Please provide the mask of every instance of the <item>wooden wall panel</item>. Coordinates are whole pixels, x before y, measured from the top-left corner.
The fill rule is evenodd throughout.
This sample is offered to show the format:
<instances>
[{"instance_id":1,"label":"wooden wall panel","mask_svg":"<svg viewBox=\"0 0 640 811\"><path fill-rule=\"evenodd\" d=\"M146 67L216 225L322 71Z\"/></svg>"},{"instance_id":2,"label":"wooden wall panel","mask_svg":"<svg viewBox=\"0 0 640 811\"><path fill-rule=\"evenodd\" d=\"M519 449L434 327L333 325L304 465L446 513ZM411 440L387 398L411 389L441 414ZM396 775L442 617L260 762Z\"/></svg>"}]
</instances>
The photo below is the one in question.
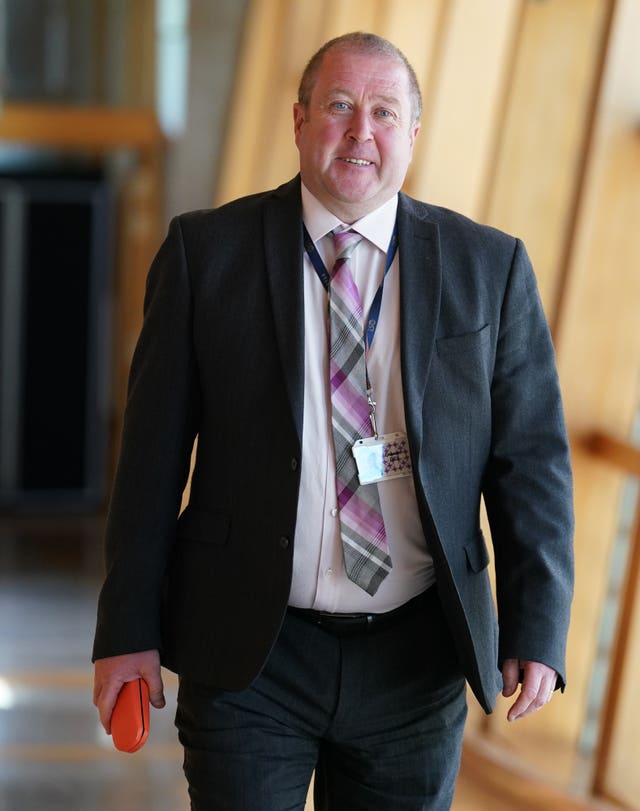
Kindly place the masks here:
<instances>
[{"instance_id":1,"label":"wooden wall panel","mask_svg":"<svg viewBox=\"0 0 640 811\"><path fill-rule=\"evenodd\" d=\"M484 219L507 232L517 234L524 239L533 261L548 316L553 321L558 286L568 230L571 226L573 197L581 169L582 149L588 130L590 108L599 59L599 46L608 7L607 0L552 0L543 3L525 2L504 120L496 150L492 179L487 191Z\"/></svg>"},{"instance_id":2,"label":"wooden wall panel","mask_svg":"<svg viewBox=\"0 0 640 811\"><path fill-rule=\"evenodd\" d=\"M425 109L430 105L430 92L435 86L431 80L433 72L431 67L434 63L446 6L446 0L395 0L391 3L383 2L378 33L386 37L399 46L412 64L420 83Z\"/></svg>"},{"instance_id":3,"label":"wooden wall panel","mask_svg":"<svg viewBox=\"0 0 640 811\"><path fill-rule=\"evenodd\" d=\"M637 233L640 220L640 50L640 4L635 0L618 0L604 79L603 92L594 131L594 141L581 206L578 232L570 269L569 283L558 336L560 369L565 381L566 403L577 444L592 429L604 430L623 439L629 438L639 407L640 357L640 240ZM624 475L587 456L581 449L575 458L579 553L578 572L583 586L576 599L571 645L590 674L593 658L584 648L584 640L597 633L610 565L610 555ZM640 606L636 604L632 620L634 627L625 671L612 676L620 679L622 699L612 726L612 746L603 782L607 793L624 801L629 808L640 809L640 778L637 767L639 751L637 721L640 716L639 670Z\"/></svg>"},{"instance_id":4,"label":"wooden wall panel","mask_svg":"<svg viewBox=\"0 0 640 811\"><path fill-rule=\"evenodd\" d=\"M523 238L532 257L548 318L556 321L565 271L566 250L575 228L575 197L587 168L585 148L590 142L588 130L600 84L600 65L609 19L609 4L598 0L551 0L547 3L525 3L500 138L497 145L493 179L487 199L486 221ZM487 723L492 735L532 764L568 783L577 767L586 700L590 685L602 601L605 589L608 548L616 528L617 476L609 471L597 470L598 490L609 506L606 512L585 500L578 515L577 546L577 584L567 662L569 688L540 713L528 719L516 732L505 720L506 701ZM585 521L594 529L595 536L609 540L593 549L585 549L581 529ZM561 382L565 396L578 372L574 361L561 368ZM569 427L575 434L575 420L571 407L566 402ZM574 449L574 466L580 469L580 447ZM578 471L576 490L581 494L582 480ZM586 465L594 465L590 455Z\"/></svg>"},{"instance_id":5,"label":"wooden wall panel","mask_svg":"<svg viewBox=\"0 0 640 811\"><path fill-rule=\"evenodd\" d=\"M614 33L611 41L602 99L598 111L593 146L581 205L578 231L570 266L569 284L558 330L559 365L564 384L566 405L574 436L574 465L576 480L577 548L577 577L581 586L576 595L570 642L579 699L592 672L597 637L608 581L611 551L624 476L591 458L582 448L582 438L595 428L623 438L629 437L638 405L638 383L640 379L640 244L636 233L640 219L640 140L637 103L640 96L640 60L637 44L640 39L640 7L636 0L621 0L617 5ZM610 762L615 778L611 788L622 792L636 774L615 758ZM629 746L637 754L637 736L629 741L622 726L618 756ZM636 683L635 699L622 710L638 718L640 706ZM640 808L636 797L634 808Z\"/></svg>"},{"instance_id":6,"label":"wooden wall panel","mask_svg":"<svg viewBox=\"0 0 640 811\"><path fill-rule=\"evenodd\" d=\"M566 288L557 317L556 344L566 410L572 438L575 480L576 528L576 589L568 653L569 686L565 695L528 721L520 735L511 734L498 718L491 721L492 733L532 762L567 783L575 778L579 745L596 659L602 615L609 585L609 570L624 474L594 459L583 441L594 428L607 430L617 437L628 438L638 406L638 384L640 373L640 243L635 235L640 217L640 144L637 101L640 96L640 64L638 54L640 4L635 0L622 0L610 6L616 9L613 35L606 42L603 80L593 116L582 113L582 122L593 126L582 161L556 187L542 160L523 162L525 174L536 169L544 175L540 189L555 190L547 226L532 212L533 233L529 246L551 242L560 270L564 243L572 248L566 260ZM627 718L638 717L637 675L632 654L628 673L622 674L626 700L615 730L610 769L612 794L637 797L629 807L638 808L635 771L630 768L629 753L639 754ZM597 73L589 80L600 59L595 48L591 54L592 67L583 65L584 94L601 86ZM609 18L602 2L590 18L601 30L590 35L593 43L607 34ZM547 304L553 306L555 278L550 253L536 264L547 269ZM569 186L578 183L583 192L573 208ZM514 197L514 209L504 206L513 230L518 207ZM547 11L564 6L559 2L546 4ZM574 154L566 141L566 161ZM526 191L519 177L515 188ZM543 4L531 12L538 16ZM519 162L511 157L514 170ZM527 215L523 205L519 216Z\"/></svg>"},{"instance_id":7,"label":"wooden wall panel","mask_svg":"<svg viewBox=\"0 0 640 811\"><path fill-rule=\"evenodd\" d=\"M442 25L438 63L433 65L433 89L425 115L411 179L411 192L419 198L455 209L476 218L481 216L497 124L510 64L510 55L521 3L489 0L479 3L468 0L451 0L446 5L446 17Z\"/></svg>"},{"instance_id":8,"label":"wooden wall panel","mask_svg":"<svg viewBox=\"0 0 640 811\"><path fill-rule=\"evenodd\" d=\"M640 701L638 687L640 683L640 611L637 606L632 618L630 633L630 644L627 649L625 671L622 675L619 707L607 760L603 789L605 794L633 809L640 809L640 770L638 766L640 751L640 737L638 731L638 720L640 716Z\"/></svg>"},{"instance_id":9,"label":"wooden wall panel","mask_svg":"<svg viewBox=\"0 0 640 811\"><path fill-rule=\"evenodd\" d=\"M281 0L272 0L268 3L253 1L249 6L245 27L241 57L238 61L238 66L229 115L229 123L221 160L216 195L216 203L221 203L239 196L264 188L261 184L261 170L263 164L268 164L275 146L271 131L275 118L276 106L266 120L267 102L273 105L275 101L271 85L272 63L276 58L274 51L274 31L283 24L286 4Z\"/></svg>"}]
</instances>

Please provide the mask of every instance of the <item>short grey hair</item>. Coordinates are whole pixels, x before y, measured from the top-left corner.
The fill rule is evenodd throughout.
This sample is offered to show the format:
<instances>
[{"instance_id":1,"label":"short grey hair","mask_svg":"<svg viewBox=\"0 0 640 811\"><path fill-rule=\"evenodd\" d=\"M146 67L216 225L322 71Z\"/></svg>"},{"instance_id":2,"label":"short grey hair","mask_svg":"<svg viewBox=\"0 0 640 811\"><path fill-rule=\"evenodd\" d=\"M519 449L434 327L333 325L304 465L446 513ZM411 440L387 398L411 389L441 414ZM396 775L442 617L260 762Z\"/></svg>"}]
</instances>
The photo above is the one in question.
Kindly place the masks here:
<instances>
[{"instance_id":1,"label":"short grey hair","mask_svg":"<svg viewBox=\"0 0 640 811\"><path fill-rule=\"evenodd\" d=\"M298 90L298 101L307 108L322 61L326 53L331 50L346 52L364 53L391 58L403 65L406 71L409 84L413 122L416 123L422 115L422 98L417 78L413 68L401 50L387 40L374 34L363 32L351 32L332 39L325 43L311 58L303 71Z\"/></svg>"}]
</instances>

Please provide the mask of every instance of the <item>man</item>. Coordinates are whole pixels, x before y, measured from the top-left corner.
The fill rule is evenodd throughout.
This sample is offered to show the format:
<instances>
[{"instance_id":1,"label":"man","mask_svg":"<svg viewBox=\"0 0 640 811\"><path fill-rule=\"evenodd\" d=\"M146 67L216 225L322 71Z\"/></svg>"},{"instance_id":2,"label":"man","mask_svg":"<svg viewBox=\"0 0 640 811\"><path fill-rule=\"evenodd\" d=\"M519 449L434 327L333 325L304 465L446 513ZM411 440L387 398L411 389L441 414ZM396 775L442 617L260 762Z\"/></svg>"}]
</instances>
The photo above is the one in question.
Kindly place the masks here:
<instances>
[{"instance_id":1,"label":"man","mask_svg":"<svg viewBox=\"0 0 640 811\"><path fill-rule=\"evenodd\" d=\"M154 706L163 706L160 661L180 674L177 720L193 809L301 810L314 768L317 809L449 809L458 769L466 708L465 678L487 713L500 690L509 697L523 684L508 716L512 721L539 709L564 682L564 654L572 581L572 518L569 456L551 343L527 255L519 240L399 193L419 129L421 99L414 72L394 45L369 34L350 34L326 44L307 65L294 109L295 140L300 154L300 176L276 190L175 219L150 272L142 334L133 360L123 442L107 530L107 577L101 594L95 646L97 703L106 732L121 684L142 675L149 685ZM487 572L489 557L478 523L481 493L486 501L494 548L499 622L498 630ZM177 518L195 435L199 444L188 508Z\"/></svg>"}]
</instances>

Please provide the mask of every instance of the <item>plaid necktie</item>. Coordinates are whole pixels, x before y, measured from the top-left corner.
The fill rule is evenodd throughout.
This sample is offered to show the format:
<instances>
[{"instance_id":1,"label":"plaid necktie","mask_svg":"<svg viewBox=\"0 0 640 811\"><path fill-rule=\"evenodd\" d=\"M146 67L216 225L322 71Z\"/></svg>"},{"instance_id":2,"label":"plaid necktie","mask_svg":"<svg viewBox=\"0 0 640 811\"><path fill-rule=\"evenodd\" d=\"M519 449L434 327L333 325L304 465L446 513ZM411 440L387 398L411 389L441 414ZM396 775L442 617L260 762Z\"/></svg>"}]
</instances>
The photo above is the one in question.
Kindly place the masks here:
<instances>
[{"instance_id":1,"label":"plaid necktie","mask_svg":"<svg viewBox=\"0 0 640 811\"><path fill-rule=\"evenodd\" d=\"M373 596L392 567L383 519L381 513L377 484L360 485L352 449L355 441L372 435L366 389L365 354L362 303L349 266L349 260L362 237L352 230L333 233L337 259L332 271L329 295L330 313L330 378L333 434L336 460L338 503L345 570L349 579Z\"/></svg>"}]
</instances>

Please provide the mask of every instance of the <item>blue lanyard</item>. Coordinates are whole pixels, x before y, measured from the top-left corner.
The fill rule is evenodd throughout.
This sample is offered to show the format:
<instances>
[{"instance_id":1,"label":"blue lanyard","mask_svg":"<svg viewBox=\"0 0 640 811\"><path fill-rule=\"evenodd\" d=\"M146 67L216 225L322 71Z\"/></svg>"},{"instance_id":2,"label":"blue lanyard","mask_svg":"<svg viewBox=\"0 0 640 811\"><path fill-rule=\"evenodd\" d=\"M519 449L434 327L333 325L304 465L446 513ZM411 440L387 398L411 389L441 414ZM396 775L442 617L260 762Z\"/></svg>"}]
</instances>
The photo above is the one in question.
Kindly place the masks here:
<instances>
[{"instance_id":1,"label":"blue lanyard","mask_svg":"<svg viewBox=\"0 0 640 811\"><path fill-rule=\"evenodd\" d=\"M364 337L366 350L369 351L374 339L380 315L384 281L394 259L398 246L397 227L395 224L386 256L386 262L382 281L374 297L366 324L366 328ZM304 247L325 289L329 291L331 277L306 228L303 223Z\"/></svg>"}]
</instances>

